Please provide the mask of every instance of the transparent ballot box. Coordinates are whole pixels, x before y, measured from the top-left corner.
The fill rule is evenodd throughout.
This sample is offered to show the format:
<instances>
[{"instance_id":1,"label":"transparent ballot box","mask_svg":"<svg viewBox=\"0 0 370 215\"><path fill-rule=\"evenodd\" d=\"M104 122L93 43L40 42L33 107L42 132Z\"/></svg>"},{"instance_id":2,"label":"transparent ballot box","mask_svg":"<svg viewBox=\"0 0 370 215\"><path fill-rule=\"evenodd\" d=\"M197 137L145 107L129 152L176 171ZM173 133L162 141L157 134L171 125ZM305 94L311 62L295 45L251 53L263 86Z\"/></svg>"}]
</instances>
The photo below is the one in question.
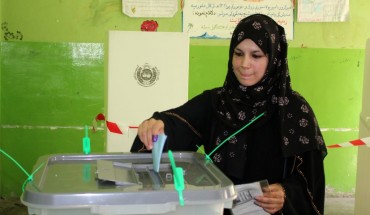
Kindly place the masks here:
<instances>
[{"instance_id":1,"label":"transparent ballot box","mask_svg":"<svg viewBox=\"0 0 370 215\"><path fill-rule=\"evenodd\" d=\"M34 167L34 173L32 181L28 182L21 197L22 203L27 206L29 215L82 215L99 214L104 215L143 214L200 214L204 215L211 214L222 214L225 208L231 208L233 201L237 196L232 182L210 161L206 159L204 155L191 152L174 152L172 158L176 161L176 166L182 169L183 190L178 190L176 178L167 152L161 155L161 163L158 172L153 171L152 155L148 153L125 153L93 154L89 155L71 154L49 155L40 157Z\"/></svg>"}]
</instances>

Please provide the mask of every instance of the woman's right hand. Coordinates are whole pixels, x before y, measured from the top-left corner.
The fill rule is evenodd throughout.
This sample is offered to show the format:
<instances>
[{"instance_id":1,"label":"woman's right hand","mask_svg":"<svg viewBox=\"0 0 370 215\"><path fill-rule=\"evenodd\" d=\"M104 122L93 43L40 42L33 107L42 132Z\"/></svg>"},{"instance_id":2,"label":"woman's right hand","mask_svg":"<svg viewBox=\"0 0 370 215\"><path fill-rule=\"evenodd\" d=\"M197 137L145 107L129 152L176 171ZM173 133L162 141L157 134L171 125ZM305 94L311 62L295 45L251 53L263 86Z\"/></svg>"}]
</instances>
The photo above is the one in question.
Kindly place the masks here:
<instances>
[{"instance_id":1,"label":"woman's right hand","mask_svg":"<svg viewBox=\"0 0 370 215\"><path fill-rule=\"evenodd\" d=\"M149 151L150 150L153 148L153 136L163 133L164 133L164 122L161 120L157 120L153 118L146 120L141 123L138 128L138 135L141 141Z\"/></svg>"}]
</instances>

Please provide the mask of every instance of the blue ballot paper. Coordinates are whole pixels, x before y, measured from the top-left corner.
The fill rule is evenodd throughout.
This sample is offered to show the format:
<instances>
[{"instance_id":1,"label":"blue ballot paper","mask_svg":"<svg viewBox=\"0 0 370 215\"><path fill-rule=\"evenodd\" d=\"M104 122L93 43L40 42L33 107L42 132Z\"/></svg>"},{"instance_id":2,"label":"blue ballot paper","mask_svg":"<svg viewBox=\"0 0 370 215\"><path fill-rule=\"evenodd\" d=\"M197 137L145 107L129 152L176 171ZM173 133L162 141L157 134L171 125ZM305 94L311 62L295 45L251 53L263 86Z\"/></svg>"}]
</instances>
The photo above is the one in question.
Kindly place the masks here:
<instances>
[{"instance_id":1,"label":"blue ballot paper","mask_svg":"<svg viewBox=\"0 0 370 215\"><path fill-rule=\"evenodd\" d=\"M152 152L153 166L153 170L158 173L159 172L160 162L163 150L164 145L167 137L165 134L161 134L153 136L153 145Z\"/></svg>"}]
</instances>

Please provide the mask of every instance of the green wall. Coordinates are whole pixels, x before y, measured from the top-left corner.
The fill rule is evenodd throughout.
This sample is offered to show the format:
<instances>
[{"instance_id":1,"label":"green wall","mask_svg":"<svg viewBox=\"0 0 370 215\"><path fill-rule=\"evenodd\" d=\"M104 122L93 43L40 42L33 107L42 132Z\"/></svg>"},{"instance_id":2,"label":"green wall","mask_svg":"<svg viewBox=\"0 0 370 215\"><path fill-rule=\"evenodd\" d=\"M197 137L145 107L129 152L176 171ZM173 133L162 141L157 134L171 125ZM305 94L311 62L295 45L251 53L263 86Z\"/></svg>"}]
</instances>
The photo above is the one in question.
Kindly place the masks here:
<instances>
[{"instance_id":1,"label":"green wall","mask_svg":"<svg viewBox=\"0 0 370 215\"><path fill-rule=\"evenodd\" d=\"M0 147L10 154L30 173L39 155L55 153L80 153L82 149L83 125L90 125L96 114L105 110L107 56L106 51L108 30L123 30L138 31L142 22L150 18L129 18L121 13L121 0L34 0L29 2L21 0L2 0L0 18L2 24L6 24L7 30L2 29L0 62L0 91L1 95L0 116ZM300 92L310 102L314 109L328 145L347 141L358 137L358 127L361 99L365 41L370 35L369 17L365 8L369 8L370 4L367 0L350 1L351 13L349 22L341 23L294 23L295 37L290 43L289 60L293 88ZM206 89L221 85L225 77L228 47L228 40L198 40L191 39L190 52L189 98ZM325 161L327 187L337 193L352 193L355 187L357 154L357 148L345 148L341 149L329 149L329 154ZM0 156L0 196L19 196L26 175L4 156ZM158 31L181 31L181 13L179 12L172 18L155 19L159 24ZM99 129L97 133L90 133L93 152L104 152L104 131ZM14 35L6 40L5 35Z\"/></svg>"},{"instance_id":2,"label":"green wall","mask_svg":"<svg viewBox=\"0 0 370 215\"><path fill-rule=\"evenodd\" d=\"M2 108L1 107L2 90L1 83L2 83L1 79L2 81L1 65L0 67L0 125L2 124L1 111ZM3 183L2 182L2 161L0 156L0 197L2 194L2 188L1 188ZM2 4L0 4L0 23L2 23ZM2 133L2 129L0 126L0 149L1 147ZM2 58L0 54L0 63ZM0 45L0 50L1 52L1 48L2 49Z\"/></svg>"}]
</instances>

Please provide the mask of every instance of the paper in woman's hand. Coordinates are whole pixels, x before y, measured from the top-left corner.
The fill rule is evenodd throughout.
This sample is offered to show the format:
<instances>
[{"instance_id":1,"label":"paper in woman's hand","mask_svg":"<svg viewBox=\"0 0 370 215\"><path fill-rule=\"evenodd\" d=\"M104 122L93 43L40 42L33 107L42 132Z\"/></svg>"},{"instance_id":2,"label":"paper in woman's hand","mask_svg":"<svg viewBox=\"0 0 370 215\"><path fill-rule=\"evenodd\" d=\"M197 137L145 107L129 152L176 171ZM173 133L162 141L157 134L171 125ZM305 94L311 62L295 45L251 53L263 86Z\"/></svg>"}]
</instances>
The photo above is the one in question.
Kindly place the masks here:
<instances>
[{"instance_id":1,"label":"paper in woman's hand","mask_svg":"<svg viewBox=\"0 0 370 215\"><path fill-rule=\"evenodd\" d=\"M235 215L243 215L247 214L260 215L266 215L270 214L266 212L260 207L254 203L254 198L258 196L262 196L264 192L268 191L268 181L266 180L262 180L264 181L260 181L252 183L246 184L236 185L235 188L237 193L237 197L234 201L233 203L232 214Z\"/></svg>"}]
</instances>

